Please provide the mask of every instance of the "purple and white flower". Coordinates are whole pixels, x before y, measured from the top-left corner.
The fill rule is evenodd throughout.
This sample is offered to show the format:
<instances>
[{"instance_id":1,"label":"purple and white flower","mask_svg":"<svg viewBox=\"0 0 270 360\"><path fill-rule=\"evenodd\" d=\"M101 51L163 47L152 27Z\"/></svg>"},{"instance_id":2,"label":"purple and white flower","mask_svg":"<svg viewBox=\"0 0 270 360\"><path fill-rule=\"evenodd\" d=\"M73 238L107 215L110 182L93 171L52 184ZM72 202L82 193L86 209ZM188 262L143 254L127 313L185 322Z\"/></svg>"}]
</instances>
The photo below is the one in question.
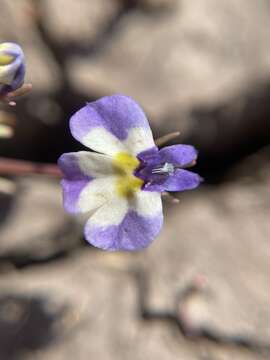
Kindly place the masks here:
<instances>
[{"instance_id":1,"label":"purple and white flower","mask_svg":"<svg viewBox=\"0 0 270 360\"><path fill-rule=\"evenodd\" d=\"M129 97L121 95L115 95L102 98L94 102L89 103L71 117L70 127L73 137L95 152L82 151L63 154L59 159L58 163L64 175L62 183L65 210L72 213L88 212L92 215L85 225L85 237L94 246L108 250L139 250L149 245L161 230L163 219L161 196L161 192L168 191L181 191L196 188L201 182L200 176L184 169L196 161L197 153L193 146L185 145L175 145L158 149L154 142L151 130L147 119L143 111L137 103Z\"/></svg>"},{"instance_id":2,"label":"purple and white flower","mask_svg":"<svg viewBox=\"0 0 270 360\"><path fill-rule=\"evenodd\" d=\"M24 55L22 50L20 46L15 43L7 42L0 44L0 98L5 96L9 93L21 88L24 82L25 70L25 64Z\"/></svg>"}]
</instances>

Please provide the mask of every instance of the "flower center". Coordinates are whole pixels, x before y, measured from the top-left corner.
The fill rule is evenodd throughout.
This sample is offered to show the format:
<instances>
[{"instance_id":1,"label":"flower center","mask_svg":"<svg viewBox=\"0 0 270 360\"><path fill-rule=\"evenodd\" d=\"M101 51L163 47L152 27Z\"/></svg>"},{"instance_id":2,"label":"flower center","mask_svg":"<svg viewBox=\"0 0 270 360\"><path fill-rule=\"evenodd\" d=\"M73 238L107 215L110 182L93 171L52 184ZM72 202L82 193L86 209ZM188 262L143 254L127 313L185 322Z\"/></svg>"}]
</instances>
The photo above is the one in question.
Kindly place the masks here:
<instances>
[{"instance_id":1,"label":"flower center","mask_svg":"<svg viewBox=\"0 0 270 360\"><path fill-rule=\"evenodd\" d=\"M120 152L114 157L113 162L117 175L116 190L118 195L124 197L132 197L136 191L138 191L142 186L144 182L143 180L135 176L134 172L140 163L138 159L129 154L124 152Z\"/></svg>"}]
</instances>

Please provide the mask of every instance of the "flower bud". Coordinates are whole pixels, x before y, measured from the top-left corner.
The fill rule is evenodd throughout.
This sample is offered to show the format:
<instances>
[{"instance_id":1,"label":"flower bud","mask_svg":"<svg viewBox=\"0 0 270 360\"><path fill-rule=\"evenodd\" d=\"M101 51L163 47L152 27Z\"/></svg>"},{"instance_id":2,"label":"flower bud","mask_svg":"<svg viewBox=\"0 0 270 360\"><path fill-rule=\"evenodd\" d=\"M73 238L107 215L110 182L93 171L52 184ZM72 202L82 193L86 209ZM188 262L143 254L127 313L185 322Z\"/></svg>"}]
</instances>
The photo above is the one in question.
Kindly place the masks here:
<instances>
[{"instance_id":1,"label":"flower bud","mask_svg":"<svg viewBox=\"0 0 270 360\"><path fill-rule=\"evenodd\" d=\"M15 90L19 88L23 85L24 81L25 71L25 66L24 55L22 50L20 46L14 43L8 42L0 44L0 98Z\"/></svg>"}]
</instances>

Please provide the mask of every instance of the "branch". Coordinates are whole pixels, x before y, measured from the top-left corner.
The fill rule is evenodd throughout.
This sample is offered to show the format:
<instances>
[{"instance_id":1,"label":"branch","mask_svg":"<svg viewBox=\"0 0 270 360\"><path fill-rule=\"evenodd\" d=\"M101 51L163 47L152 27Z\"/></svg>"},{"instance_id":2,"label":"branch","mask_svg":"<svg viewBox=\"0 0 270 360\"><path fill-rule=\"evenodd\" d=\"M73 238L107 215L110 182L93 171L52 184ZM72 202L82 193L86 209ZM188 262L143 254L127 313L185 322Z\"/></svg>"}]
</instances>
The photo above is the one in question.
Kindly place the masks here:
<instances>
[{"instance_id":1,"label":"branch","mask_svg":"<svg viewBox=\"0 0 270 360\"><path fill-rule=\"evenodd\" d=\"M36 163L28 161L21 160L11 159L0 157L0 175L13 175L17 176L33 174L38 175L42 175L60 178L62 174L60 170L56 164L44 164Z\"/></svg>"}]
</instances>

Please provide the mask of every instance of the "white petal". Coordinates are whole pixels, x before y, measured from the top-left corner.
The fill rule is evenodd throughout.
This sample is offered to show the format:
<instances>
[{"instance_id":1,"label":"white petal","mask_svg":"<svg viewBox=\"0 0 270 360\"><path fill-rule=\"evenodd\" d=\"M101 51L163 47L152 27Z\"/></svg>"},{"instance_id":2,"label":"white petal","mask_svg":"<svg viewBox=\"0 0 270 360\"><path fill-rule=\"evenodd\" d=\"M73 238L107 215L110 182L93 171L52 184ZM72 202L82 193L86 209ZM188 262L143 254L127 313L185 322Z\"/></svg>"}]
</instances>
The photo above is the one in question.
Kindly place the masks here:
<instances>
[{"instance_id":1,"label":"white petal","mask_svg":"<svg viewBox=\"0 0 270 360\"><path fill-rule=\"evenodd\" d=\"M112 175L114 171L113 168L112 161L112 157L105 155L97 153L95 153L87 151L82 151L75 153L70 153L77 157L79 166L82 172L87 175L94 178Z\"/></svg>"},{"instance_id":2,"label":"white petal","mask_svg":"<svg viewBox=\"0 0 270 360\"><path fill-rule=\"evenodd\" d=\"M102 227L114 225L119 225L122 221L127 213L129 208L128 206L128 202L125 198L121 198L117 197L110 201L105 204L99 209L95 213L90 219L89 221L93 226L97 226Z\"/></svg>"},{"instance_id":3,"label":"white petal","mask_svg":"<svg viewBox=\"0 0 270 360\"><path fill-rule=\"evenodd\" d=\"M90 148L95 150L95 151L110 155L114 155L120 152L124 152L126 149L122 141L120 140L115 136L104 128L100 127L96 127L89 132L83 137L82 142L84 145Z\"/></svg>"},{"instance_id":4,"label":"white petal","mask_svg":"<svg viewBox=\"0 0 270 360\"><path fill-rule=\"evenodd\" d=\"M116 197L116 183L117 179L116 176L109 176L105 178L98 178L91 181L89 183L81 192L79 196L78 203L78 207L81 212L86 212L94 210Z\"/></svg>"},{"instance_id":5,"label":"white petal","mask_svg":"<svg viewBox=\"0 0 270 360\"><path fill-rule=\"evenodd\" d=\"M135 196L132 202L131 201L131 206L139 215L149 217L155 216L160 213L162 213L162 205L161 194L158 192L138 191L135 195Z\"/></svg>"},{"instance_id":6,"label":"white petal","mask_svg":"<svg viewBox=\"0 0 270 360\"><path fill-rule=\"evenodd\" d=\"M143 151L144 151L155 146L155 144L153 138L152 132L149 127L149 129L144 128L140 127L135 127L137 128L131 128L128 132L128 137L124 142L124 144L127 150L130 154L136 155Z\"/></svg>"}]
</instances>

